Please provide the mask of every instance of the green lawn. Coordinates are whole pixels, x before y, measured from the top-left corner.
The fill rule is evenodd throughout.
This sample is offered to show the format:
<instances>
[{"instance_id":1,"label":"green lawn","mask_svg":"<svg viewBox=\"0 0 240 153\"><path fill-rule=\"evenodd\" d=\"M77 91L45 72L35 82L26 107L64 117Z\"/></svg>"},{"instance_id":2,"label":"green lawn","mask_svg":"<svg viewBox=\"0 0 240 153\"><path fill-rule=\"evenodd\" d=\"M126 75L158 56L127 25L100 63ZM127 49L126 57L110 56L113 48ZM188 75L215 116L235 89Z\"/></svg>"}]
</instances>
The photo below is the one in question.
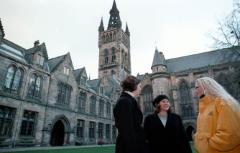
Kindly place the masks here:
<instances>
[{"instance_id":1,"label":"green lawn","mask_svg":"<svg viewBox=\"0 0 240 153\"><path fill-rule=\"evenodd\" d=\"M86 148L82 148L66 149L61 149L45 150L38 150L30 151L26 151L10 152L13 153L114 153L115 149L113 146L108 146L106 147L96 147Z\"/></svg>"},{"instance_id":2,"label":"green lawn","mask_svg":"<svg viewBox=\"0 0 240 153\"><path fill-rule=\"evenodd\" d=\"M13 153L114 153L115 151L115 147L113 146L106 146L100 147L100 146L98 147L86 148L82 148L66 149L59 149L43 150L38 150L30 151L26 151L10 152ZM193 153L197 153L194 150L194 149L192 146Z\"/></svg>"}]
</instances>

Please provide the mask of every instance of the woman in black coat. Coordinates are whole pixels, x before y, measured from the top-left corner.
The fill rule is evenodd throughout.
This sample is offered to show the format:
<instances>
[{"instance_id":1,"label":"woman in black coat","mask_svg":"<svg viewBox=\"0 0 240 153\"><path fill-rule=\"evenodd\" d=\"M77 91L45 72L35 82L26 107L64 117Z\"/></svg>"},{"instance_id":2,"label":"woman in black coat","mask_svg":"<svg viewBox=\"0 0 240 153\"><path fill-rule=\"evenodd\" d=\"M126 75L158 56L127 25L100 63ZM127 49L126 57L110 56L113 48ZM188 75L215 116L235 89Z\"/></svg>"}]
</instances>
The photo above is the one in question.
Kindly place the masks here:
<instances>
[{"instance_id":1,"label":"woman in black coat","mask_svg":"<svg viewBox=\"0 0 240 153\"><path fill-rule=\"evenodd\" d=\"M145 136L149 146L149 152L152 153L192 153L191 148L187 139L187 137L180 116L174 113L171 113L170 106L168 99L170 99L165 95L159 95L154 99L153 104L156 110L154 114L149 115L145 118L144 125Z\"/></svg>"},{"instance_id":2,"label":"woman in black coat","mask_svg":"<svg viewBox=\"0 0 240 153\"><path fill-rule=\"evenodd\" d=\"M142 124L143 116L135 98L140 94L141 89L140 85L140 81L136 78L132 76L128 76L121 84L123 91L115 106L113 111L115 119L115 124L118 130L118 134L116 144L116 153L145 153L144 142L145 141L144 136L144 131L141 125Z\"/></svg>"}]
</instances>

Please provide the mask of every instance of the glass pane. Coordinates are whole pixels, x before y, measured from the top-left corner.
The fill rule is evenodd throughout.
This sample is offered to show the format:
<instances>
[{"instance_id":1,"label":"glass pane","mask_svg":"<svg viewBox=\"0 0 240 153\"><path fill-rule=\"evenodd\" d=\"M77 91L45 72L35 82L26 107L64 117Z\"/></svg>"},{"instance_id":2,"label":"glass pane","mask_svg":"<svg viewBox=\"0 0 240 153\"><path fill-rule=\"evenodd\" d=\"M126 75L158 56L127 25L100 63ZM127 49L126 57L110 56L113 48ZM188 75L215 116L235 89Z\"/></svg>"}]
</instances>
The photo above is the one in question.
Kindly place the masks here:
<instances>
[{"instance_id":1,"label":"glass pane","mask_svg":"<svg viewBox=\"0 0 240 153\"><path fill-rule=\"evenodd\" d=\"M40 65L42 66L44 62L44 59L41 55L40 57Z\"/></svg>"},{"instance_id":2,"label":"glass pane","mask_svg":"<svg viewBox=\"0 0 240 153\"><path fill-rule=\"evenodd\" d=\"M15 70L16 69L12 66L9 68L8 69L5 82L5 86L6 88L10 88L11 87L11 83L13 79Z\"/></svg>"},{"instance_id":3,"label":"glass pane","mask_svg":"<svg viewBox=\"0 0 240 153\"><path fill-rule=\"evenodd\" d=\"M12 90L17 91L19 87L21 79L22 73L20 69L18 69L16 73L13 81Z\"/></svg>"},{"instance_id":4,"label":"glass pane","mask_svg":"<svg viewBox=\"0 0 240 153\"><path fill-rule=\"evenodd\" d=\"M41 78L39 77L37 77L35 88L35 95L36 97L40 97L40 90L41 82Z\"/></svg>"},{"instance_id":5,"label":"glass pane","mask_svg":"<svg viewBox=\"0 0 240 153\"><path fill-rule=\"evenodd\" d=\"M33 96L35 84L36 77L37 76L33 75L30 80L30 81L29 85L30 83L29 88L28 94L32 96Z\"/></svg>"}]
</instances>

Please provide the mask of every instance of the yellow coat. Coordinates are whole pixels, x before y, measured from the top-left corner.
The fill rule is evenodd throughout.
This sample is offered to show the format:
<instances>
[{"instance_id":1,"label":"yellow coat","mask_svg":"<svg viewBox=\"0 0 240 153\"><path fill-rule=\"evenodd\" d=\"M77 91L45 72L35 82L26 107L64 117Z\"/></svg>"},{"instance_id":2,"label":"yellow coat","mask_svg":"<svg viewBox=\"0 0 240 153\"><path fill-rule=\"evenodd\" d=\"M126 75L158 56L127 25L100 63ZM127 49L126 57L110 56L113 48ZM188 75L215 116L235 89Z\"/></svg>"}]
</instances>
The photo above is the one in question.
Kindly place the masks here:
<instances>
[{"instance_id":1,"label":"yellow coat","mask_svg":"<svg viewBox=\"0 0 240 153\"><path fill-rule=\"evenodd\" d=\"M218 98L214 99L206 96L201 98L199 104L199 113L197 121L197 131L194 138L195 147L198 153L240 153L240 112L234 112L232 108L227 103L222 100Z\"/></svg>"}]
</instances>

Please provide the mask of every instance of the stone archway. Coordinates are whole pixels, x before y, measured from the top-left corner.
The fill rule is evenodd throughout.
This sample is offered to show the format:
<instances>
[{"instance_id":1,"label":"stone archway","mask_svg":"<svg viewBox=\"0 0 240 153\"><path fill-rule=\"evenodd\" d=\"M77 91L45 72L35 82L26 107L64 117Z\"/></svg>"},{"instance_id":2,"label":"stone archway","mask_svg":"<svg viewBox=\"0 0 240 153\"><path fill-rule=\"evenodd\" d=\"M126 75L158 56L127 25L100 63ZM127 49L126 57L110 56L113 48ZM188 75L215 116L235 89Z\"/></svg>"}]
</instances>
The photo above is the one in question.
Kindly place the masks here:
<instances>
[{"instance_id":1,"label":"stone archway","mask_svg":"<svg viewBox=\"0 0 240 153\"><path fill-rule=\"evenodd\" d=\"M64 143L64 132L65 130L64 125L61 120L60 120L56 122L53 127L52 130L51 134L51 138L50 142L51 146L62 146Z\"/></svg>"},{"instance_id":2,"label":"stone archway","mask_svg":"<svg viewBox=\"0 0 240 153\"><path fill-rule=\"evenodd\" d=\"M69 144L70 130L70 124L67 118L63 115L58 115L60 116L56 116L52 123L53 123L52 126L51 130L50 145L53 146L61 146Z\"/></svg>"}]
</instances>

